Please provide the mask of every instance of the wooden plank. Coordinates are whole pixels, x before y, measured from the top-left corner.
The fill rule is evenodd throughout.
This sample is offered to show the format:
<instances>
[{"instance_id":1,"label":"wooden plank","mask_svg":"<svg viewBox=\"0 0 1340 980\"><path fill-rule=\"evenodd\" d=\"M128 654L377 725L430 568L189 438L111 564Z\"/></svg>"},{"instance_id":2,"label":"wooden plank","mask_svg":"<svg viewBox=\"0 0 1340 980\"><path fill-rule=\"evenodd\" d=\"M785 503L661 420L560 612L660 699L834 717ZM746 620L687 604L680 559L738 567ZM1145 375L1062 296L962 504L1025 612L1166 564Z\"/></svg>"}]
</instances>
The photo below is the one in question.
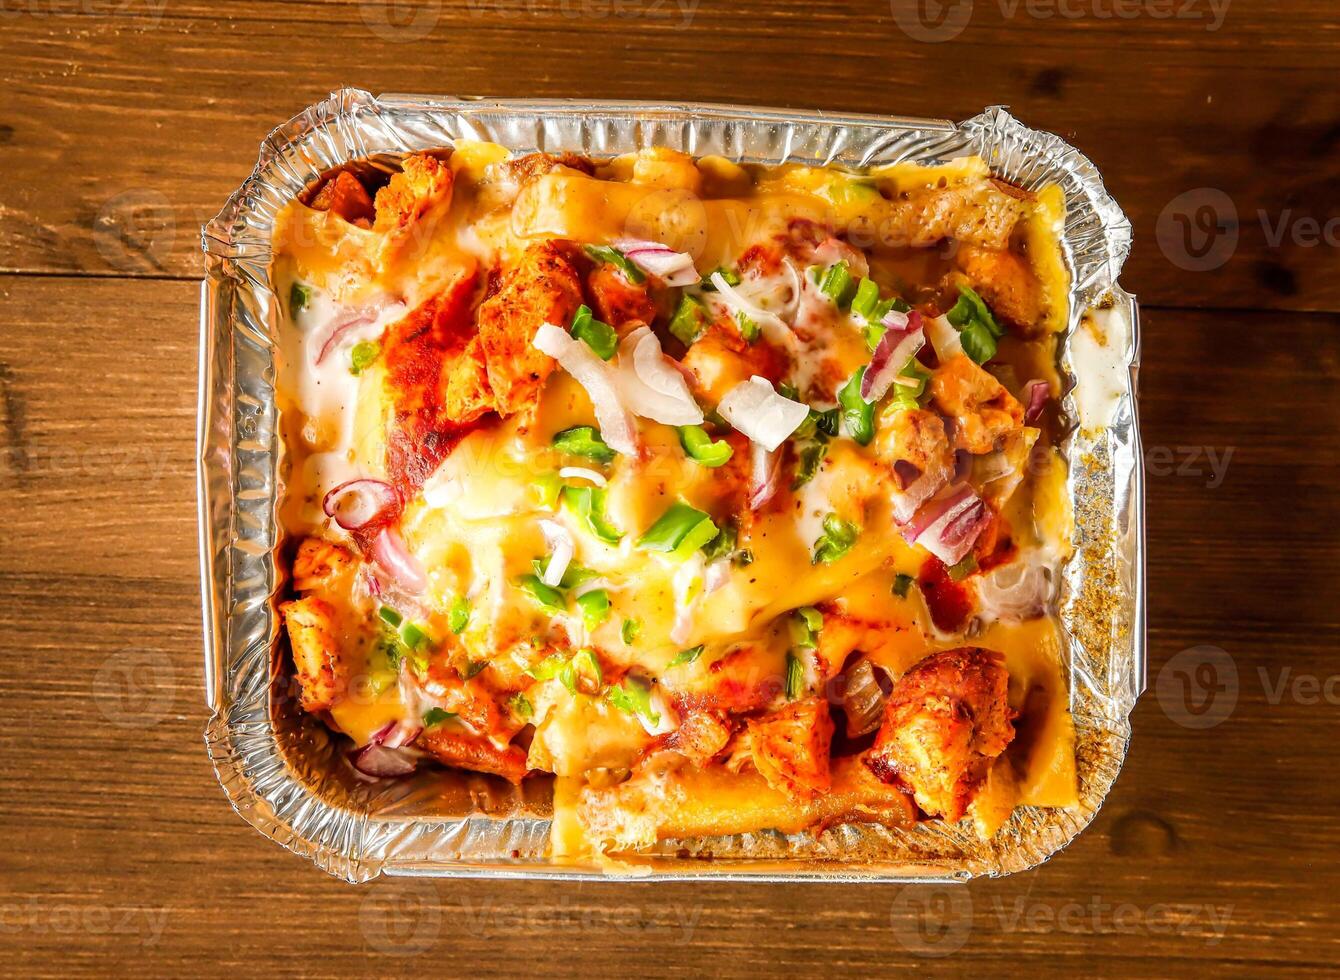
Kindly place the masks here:
<instances>
[{"instance_id":1,"label":"wooden plank","mask_svg":"<svg viewBox=\"0 0 1340 980\"><path fill-rule=\"evenodd\" d=\"M1115 0L985 0L945 8L972 14L951 44L921 42L914 0L857 5L835 0L709 4L694 0L449 0L424 3L245 1L224 6L189 0L31 0L4 5L0 72L9 94L0 121L0 270L188 278L199 271L197 231L248 173L264 133L342 81L374 91L700 100L964 118L990 102L1009 104L1028 124L1062 134L1094 159L1135 224L1137 246L1124 281L1147 300L1165 305L1340 310L1340 281L1332 274L1340 238L1340 183L1335 166L1340 93L1331 82L1340 66L1340 21L1330 0L1292 0L1286 17L1272 7L1215 1Z\"/></svg>"},{"instance_id":2,"label":"wooden plank","mask_svg":"<svg viewBox=\"0 0 1340 980\"><path fill-rule=\"evenodd\" d=\"M1152 688L1136 711L1130 761L1093 827L1045 866L1023 875L956 888L398 880L354 888L331 879L250 830L227 806L204 755L192 468L197 288L189 282L0 277L1 510L7 522L0 558L0 820L0 940L15 975L352 974L515 976L542 968L555 977L637 973L754 977L773 973L884 974L892 964L925 975L1031 976L1063 970L1161 977L1202 975L1208 959L1226 976L1328 969L1340 953L1334 862L1323 860L1340 829L1340 788L1328 778L1335 706L1279 684L1280 672L1325 678L1333 669L1340 614L1323 583L1340 552L1329 492L1340 480L1340 456L1315 451L1340 420L1340 317L1274 313L1266 330L1259 314L1146 311L1143 425L1149 447L1196 445L1234 451L1220 482L1174 471L1150 475ZM1183 650L1207 644L1225 649L1239 673L1234 711L1215 729L1191 729L1162 668Z\"/></svg>"}]
</instances>

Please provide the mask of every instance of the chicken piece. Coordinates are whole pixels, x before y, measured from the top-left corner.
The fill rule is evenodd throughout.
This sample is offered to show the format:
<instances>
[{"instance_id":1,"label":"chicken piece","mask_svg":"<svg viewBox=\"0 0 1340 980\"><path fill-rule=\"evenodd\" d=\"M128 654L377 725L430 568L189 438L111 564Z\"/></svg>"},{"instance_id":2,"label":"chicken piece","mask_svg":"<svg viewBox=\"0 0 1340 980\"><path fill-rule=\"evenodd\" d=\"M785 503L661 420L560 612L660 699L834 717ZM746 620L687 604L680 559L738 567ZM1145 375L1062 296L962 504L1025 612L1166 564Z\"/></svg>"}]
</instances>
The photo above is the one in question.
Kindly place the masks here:
<instances>
[{"instance_id":1,"label":"chicken piece","mask_svg":"<svg viewBox=\"0 0 1340 980\"><path fill-rule=\"evenodd\" d=\"M918 663L896 682L885 707L884 719L874 744L864 759L874 774L886 782L901 782L910 788L920 809L951 822L959 820L997 757L1007 748L1015 733L1007 698L1008 676L1001 653L980 648L967 647L933 653Z\"/></svg>"},{"instance_id":2,"label":"chicken piece","mask_svg":"<svg viewBox=\"0 0 1340 980\"><path fill-rule=\"evenodd\" d=\"M936 413L922 409L907 409L885 414L877 431L875 451L879 459L888 466L892 478L890 492L895 519L901 522L910 520L919 506L942 488L954 475L955 461L943 420Z\"/></svg>"},{"instance_id":3,"label":"chicken piece","mask_svg":"<svg viewBox=\"0 0 1340 980\"><path fill-rule=\"evenodd\" d=\"M444 764L461 769L498 775L515 784L519 784L527 772L526 753L520 748L510 744L500 748L489 738L467 732L458 725L450 721L425 730L418 738L417 743Z\"/></svg>"},{"instance_id":4,"label":"chicken piece","mask_svg":"<svg viewBox=\"0 0 1340 980\"><path fill-rule=\"evenodd\" d=\"M410 154L403 159L401 172L396 174L376 193L374 231L393 234L405 233L411 226L429 218L440 217L450 207L454 177L450 168L434 157L426 154Z\"/></svg>"},{"instance_id":5,"label":"chicken piece","mask_svg":"<svg viewBox=\"0 0 1340 980\"><path fill-rule=\"evenodd\" d=\"M280 604L287 629L300 688L300 704L305 711L314 712L329 709L347 690L348 682L347 673L340 661L336 642L335 609L327 602L313 595Z\"/></svg>"},{"instance_id":6,"label":"chicken piece","mask_svg":"<svg viewBox=\"0 0 1340 980\"><path fill-rule=\"evenodd\" d=\"M364 228L370 227L375 214L373 200L361 183L353 174L347 171L340 171L324 183L308 205L314 210L328 212Z\"/></svg>"},{"instance_id":7,"label":"chicken piece","mask_svg":"<svg viewBox=\"0 0 1340 980\"><path fill-rule=\"evenodd\" d=\"M705 710L692 710L684 713L679 727L667 738L667 745L674 749L699 766L704 766L725 749L732 733L732 727L720 712Z\"/></svg>"},{"instance_id":8,"label":"chicken piece","mask_svg":"<svg viewBox=\"0 0 1340 980\"><path fill-rule=\"evenodd\" d=\"M293 562L292 573L294 589L301 592L319 591L328 593L334 591L337 581L356 570L356 558L346 548L319 538L309 537L300 543Z\"/></svg>"},{"instance_id":9,"label":"chicken piece","mask_svg":"<svg viewBox=\"0 0 1340 980\"><path fill-rule=\"evenodd\" d=\"M594 166L589 159L572 153L554 154L535 152L508 160L501 164L501 169L506 178L521 183L541 175L549 173L559 168L566 168L578 171L589 176L594 175Z\"/></svg>"},{"instance_id":10,"label":"chicken piece","mask_svg":"<svg viewBox=\"0 0 1340 980\"><path fill-rule=\"evenodd\" d=\"M597 318L616 328L620 334L629 332L620 328L626 325L652 323L657 313L656 306L649 294L646 283L633 284L613 265L602 263L595 266L586 279Z\"/></svg>"},{"instance_id":11,"label":"chicken piece","mask_svg":"<svg viewBox=\"0 0 1340 980\"><path fill-rule=\"evenodd\" d=\"M1023 425L1023 408L999 381L965 355L961 354L951 358L935 370L930 381L930 390L933 402L939 410L953 418L954 446L976 454L992 452Z\"/></svg>"},{"instance_id":12,"label":"chicken piece","mask_svg":"<svg viewBox=\"0 0 1340 980\"><path fill-rule=\"evenodd\" d=\"M878 663L898 660L899 650L905 647L906 641L898 636L909 629L908 625L886 620L878 620L855 616L844 611L835 602L824 602L818 607L823 616L823 629L818 633L815 657L821 677L826 681L840 673L853 652L859 650Z\"/></svg>"},{"instance_id":13,"label":"chicken piece","mask_svg":"<svg viewBox=\"0 0 1340 980\"><path fill-rule=\"evenodd\" d=\"M481 305L477 327L488 377L498 411L504 415L535 410L545 380L555 367L555 360L534 348L532 342L540 326L546 322L566 328L582 301L581 285L571 245L550 240L530 245L515 265L505 272L499 291Z\"/></svg>"},{"instance_id":14,"label":"chicken piece","mask_svg":"<svg viewBox=\"0 0 1340 980\"><path fill-rule=\"evenodd\" d=\"M766 378L775 385L784 375L789 365L786 355L762 339L750 344L741 338L735 325L724 319L713 322L698 340L692 344L680 362L680 367L687 373L690 386L696 396L710 404L716 404L732 388L756 375Z\"/></svg>"},{"instance_id":15,"label":"chicken piece","mask_svg":"<svg viewBox=\"0 0 1340 980\"><path fill-rule=\"evenodd\" d=\"M996 316L1024 337L1035 337L1043 314L1043 304L1041 283L1026 261L1014 252L964 246L958 250L955 260L958 268Z\"/></svg>"},{"instance_id":16,"label":"chicken piece","mask_svg":"<svg viewBox=\"0 0 1340 980\"><path fill-rule=\"evenodd\" d=\"M485 385L479 347L472 335L470 308L475 289L475 269L464 269L453 282L387 329L382 344L386 386L393 415L387 446L387 472L391 482L409 499L457 443L487 413L496 409L491 390Z\"/></svg>"},{"instance_id":17,"label":"chicken piece","mask_svg":"<svg viewBox=\"0 0 1340 980\"><path fill-rule=\"evenodd\" d=\"M773 788L804 800L828 791L831 785L829 752L834 726L825 700L820 697L811 697L791 704L769 715L748 722L745 737L747 748L756 769Z\"/></svg>"},{"instance_id":18,"label":"chicken piece","mask_svg":"<svg viewBox=\"0 0 1340 980\"><path fill-rule=\"evenodd\" d=\"M887 247L931 247L945 239L997 249L1007 247L1015 227L1027 209L1027 202L1014 194L1004 192L988 179L979 182L909 191L867 218L860 219L850 231L850 236L863 240L862 235L875 235L875 240Z\"/></svg>"}]
</instances>

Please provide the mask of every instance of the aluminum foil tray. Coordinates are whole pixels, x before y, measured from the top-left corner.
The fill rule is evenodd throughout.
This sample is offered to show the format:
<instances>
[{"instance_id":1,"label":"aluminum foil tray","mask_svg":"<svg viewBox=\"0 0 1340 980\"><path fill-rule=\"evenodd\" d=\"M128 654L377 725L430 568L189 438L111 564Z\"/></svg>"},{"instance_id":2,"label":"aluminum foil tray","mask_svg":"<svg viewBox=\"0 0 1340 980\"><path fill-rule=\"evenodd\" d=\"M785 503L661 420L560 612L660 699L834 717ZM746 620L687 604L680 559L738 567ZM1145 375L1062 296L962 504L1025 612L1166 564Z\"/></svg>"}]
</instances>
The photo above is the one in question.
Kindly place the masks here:
<instances>
[{"instance_id":1,"label":"aluminum foil tray","mask_svg":"<svg viewBox=\"0 0 1340 980\"><path fill-rule=\"evenodd\" d=\"M833 827L818 835L765 833L669 843L620 865L621 873L669 879L826 880L955 880L1014 872L1039 864L1072 840L1093 818L1120 769L1130 734L1129 715L1145 683L1143 477L1135 398L1139 347L1136 303L1116 282L1130 245L1130 225L1088 159L1054 135L1029 130L1000 107L959 122L709 105L542 100L514 101L370 94L346 88L289 120L266 138L255 170L202 232L207 272L202 288L198 448L198 502L207 697L213 715L204 737L220 781L235 810L256 829L338 877L361 882L383 873L446 876L596 877L610 869L556 864L545 856L549 819L549 788L540 780L517 790L484 776L435 771L382 787L355 780L331 734L297 709L279 649L276 598L284 578L275 561L282 534L275 517L285 469L274 396L278 302L269 282L272 224L281 207L326 171L353 160L391 161L407 151L448 146L463 138L495 141L517 151L575 151L601 158L655 145L765 164L789 162L856 167L907 160L932 163L975 152L1000 176L1027 188L1060 184L1068 206L1062 241L1073 279L1069 328L1062 345L1062 366L1071 388L1062 405L1075 427L1065 443L1077 550L1064 571L1059 602L1067 642L1082 805L1075 810L1020 808L991 842L940 821L898 831L871 825ZM1101 330L1084 329L1086 317L1100 321Z\"/></svg>"}]
</instances>

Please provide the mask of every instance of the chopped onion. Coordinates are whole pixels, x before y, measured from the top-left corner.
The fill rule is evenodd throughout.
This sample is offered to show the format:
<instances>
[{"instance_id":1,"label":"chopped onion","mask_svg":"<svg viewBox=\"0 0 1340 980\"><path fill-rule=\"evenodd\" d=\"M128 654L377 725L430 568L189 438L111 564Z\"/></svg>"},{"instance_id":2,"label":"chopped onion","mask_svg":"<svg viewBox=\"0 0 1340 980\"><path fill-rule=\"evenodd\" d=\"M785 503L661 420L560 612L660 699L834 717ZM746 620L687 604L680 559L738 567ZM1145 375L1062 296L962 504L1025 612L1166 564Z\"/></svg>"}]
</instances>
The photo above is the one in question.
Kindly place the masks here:
<instances>
[{"instance_id":1,"label":"chopped onion","mask_svg":"<svg viewBox=\"0 0 1340 980\"><path fill-rule=\"evenodd\" d=\"M904 487L894 490L891 495L891 502L894 519L900 523L907 523L915 520L918 509L928 500L940 491L949 482L953 470L944 464L924 471Z\"/></svg>"},{"instance_id":2,"label":"chopped onion","mask_svg":"<svg viewBox=\"0 0 1340 980\"><path fill-rule=\"evenodd\" d=\"M729 559L723 558L715 560L707 565L704 574L704 593L710 594L725 586L729 582L731 565Z\"/></svg>"},{"instance_id":3,"label":"chopped onion","mask_svg":"<svg viewBox=\"0 0 1340 980\"><path fill-rule=\"evenodd\" d=\"M592 352L586 344L571 337L565 330L545 322L537 332L533 341L533 346L556 359L585 389L592 402L602 437L608 446L618 452L630 455L637 453L637 439L635 425L631 415L622 402L613 369Z\"/></svg>"},{"instance_id":4,"label":"chopped onion","mask_svg":"<svg viewBox=\"0 0 1340 980\"><path fill-rule=\"evenodd\" d=\"M422 593L427 585L427 577L421 565L408 551L400 535L392 528L386 527L381 529L372 541L370 549L373 561L398 584L409 591L416 594Z\"/></svg>"},{"instance_id":5,"label":"chopped onion","mask_svg":"<svg viewBox=\"0 0 1340 980\"><path fill-rule=\"evenodd\" d=\"M388 748L400 748L413 742L423 731L423 726L402 720L394 724L384 731L384 736L379 743Z\"/></svg>"},{"instance_id":6,"label":"chopped onion","mask_svg":"<svg viewBox=\"0 0 1340 980\"><path fill-rule=\"evenodd\" d=\"M763 334L770 342L786 346L794 343L795 338L786 321L776 314L762 308L740 290L730 285L720 272L714 272L710 279L716 290L716 295L728 308L733 315L743 314L758 325Z\"/></svg>"},{"instance_id":7,"label":"chopped onion","mask_svg":"<svg viewBox=\"0 0 1340 980\"><path fill-rule=\"evenodd\" d=\"M1014 561L996 568L978 578L976 583L979 602L983 613L987 618L1020 621L1035 618L1043 614L1051 597L1052 585L1046 565L1034 559L1032 555L1020 554Z\"/></svg>"},{"instance_id":8,"label":"chopped onion","mask_svg":"<svg viewBox=\"0 0 1340 980\"><path fill-rule=\"evenodd\" d=\"M846 242L830 237L814 249L813 258L816 264L830 266L842 261L847 262L849 271L853 279L868 277L869 273L868 260L863 252Z\"/></svg>"},{"instance_id":9,"label":"chopped onion","mask_svg":"<svg viewBox=\"0 0 1340 980\"><path fill-rule=\"evenodd\" d=\"M881 320L881 324L888 330L905 331L909 329L912 319L916 318L916 327L920 330L920 313L916 311L905 312L894 309L890 309Z\"/></svg>"},{"instance_id":10,"label":"chopped onion","mask_svg":"<svg viewBox=\"0 0 1340 980\"><path fill-rule=\"evenodd\" d=\"M1007 452L1003 450L998 450L991 453L975 458L973 469L975 482L982 485L995 481L1011 474L1015 471L1015 466L1011 461Z\"/></svg>"},{"instance_id":11,"label":"chopped onion","mask_svg":"<svg viewBox=\"0 0 1340 980\"><path fill-rule=\"evenodd\" d=\"M879 340L862 380L860 390L861 398L872 405L882 399L907 363L921 348L925 341L920 315L914 311L905 322L905 329L900 331L890 327Z\"/></svg>"},{"instance_id":12,"label":"chopped onion","mask_svg":"<svg viewBox=\"0 0 1340 980\"><path fill-rule=\"evenodd\" d=\"M662 243L625 238L616 240L613 244L631 261L645 272L657 276L669 286L676 287L688 286L700 282L700 277L696 270L692 256L686 253L674 251Z\"/></svg>"},{"instance_id":13,"label":"chopped onion","mask_svg":"<svg viewBox=\"0 0 1340 980\"><path fill-rule=\"evenodd\" d=\"M672 589L676 611L676 615L670 633L671 642L682 645L688 644L693 633L695 612L702 592L704 568L704 560L701 553L695 553L691 559L683 563L676 571L672 580Z\"/></svg>"},{"instance_id":14,"label":"chopped onion","mask_svg":"<svg viewBox=\"0 0 1340 980\"><path fill-rule=\"evenodd\" d=\"M421 755L418 751L405 747L390 747L373 742L351 754L351 762L358 771L366 775L378 778L391 778L409 775L417 769Z\"/></svg>"},{"instance_id":15,"label":"chopped onion","mask_svg":"<svg viewBox=\"0 0 1340 980\"><path fill-rule=\"evenodd\" d=\"M334 519L341 528L351 531L361 529L375 523L385 522L394 516L400 506L400 496L394 487L383 481L370 478L359 478L342 483L329 491L323 499L323 509L326 515Z\"/></svg>"},{"instance_id":16,"label":"chopped onion","mask_svg":"<svg viewBox=\"0 0 1340 980\"><path fill-rule=\"evenodd\" d=\"M965 484L960 484L944 494L924 504L900 529L904 539L910 543L915 543L918 537L945 512L973 494L971 487Z\"/></svg>"},{"instance_id":17,"label":"chopped onion","mask_svg":"<svg viewBox=\"0 0 1340 980\"><path fill-rule=\"evenodd\" d=\"M845 681L842 697L842 704L846 718L846 733L849 738L856 738L865 735L879 727L887 695L880 684L875 668L867 658L863 657L844 672Z\"/></svg>"},{"instance_id":18,"label":"chopped onion","mask_svg":"<svg viewBox=\"0 0 1340 980\"><path fill-rule=\"evenodd\" d=\"M780 483L780 453L770 452L761 444L754 442L751 446L751 461L752 489L749 504L751 510L758 510L774 496Z\"/></svg>"},{"instance_id":19,"label":"chopped onion","mask_svg":"<svg viewBox=\"0 0 1340 980\"><path fill-rule=\"evenodd\" d=\"M652 687L649 697L651 712L658 720L654 723L640 712L635 715L647 734L654 736L663 735L678 729L680 725L679 714L658 685Z\"/></svg>"},{"instance_id":20,"label":"chopped onion","mask_svg":"<svg viewBox=\"0 0 1340 980\"><path fill-rule=\"evenodd\" d=\"M1038 420L1050 396L1050 386L1045 380L1031 380L1025 384L1023 390L1025 405L1024 421L1031 424Z\"/></svg>"},{"instance_id":21,"label":"chopped onion","mask_svg":"<svg viewBox=\"0 0 1340 980\"><path fill-rule=\"evenodd\" d=\"M958 502L947 508L917 536L916 542L937 557L947 566L955 565L965 557L972 548L981 532L990 522L992 515L990 509L969 487L966 495L960 495Z\"/></svg>"},{"instance_id":22,"label":"chopped onion","mask_svg":"<svg viewBox=\"0 0 1340 980\"><path fill-rule=\"evenodd\" d=\"M684 376L664 354L659 340L649 327L643 326L632 332L620 343L618 383L625 405L636 414L667 425L696 425L703 423L704 415L689 389Z\"/></svg>"},{"instance_id":23,"label":"chopped onion","mask_svg":"<svg viewBox=\"0 0 1340 980\"><path fill-rule=\"evenodd\" d=\"M735 385L719 402L718 411L733 427L764 447L769 452L773 452L809 417L809 406L781 396L766 379L755 375L749 380Z\"/></svg>"},{"instance_id":24,"label":"chopped onion","mask_svg":"<svg viewBox=\"0 0 1340 980\"><path fill-rule=\"evenodd\" d=\"M926 336L935 351L938 359L943 362L963 353L962 343L958 332L944 315L933 318L924 318L924 327Z\"/></svg>"},{"instance_id":25,"label":"chopped onion","mask_svg":"<svg viewBox=\"0 0 1340 980\"><path fill-rule=\"evenodd\" d=\"M405 304L398 302L385 305L363 306L346 310L335 321L326 340L322 344L315 359L316 364L321 364L331 351L348 340L353 339L351 335L359 333L364 328L377 323L388 314L393 316L398 315L405 310Z\"/></svg>"},{"instance_id":26,"label":"chopped onion","mask_svg":"<svg viewBox=\"0 0 1340 980\"><path fill-rule=\"evenodd\" d=\"M581 479L586 480L600 487L605 487L608 481L602 474L590 468L570 466L560 468L558 472L560 477L566 479Z\"/></svg>"},{"instance_id":27,"label":"chopped onion","mask_svg":"<svg viewBox=\"0 0 1340 980\"><path fill-rule=\"evenodd\" d=\"M549 559L541 579L544 584L553 587L558 587L575 553L575 544L572 536L566 527L554 520L542 519L539 523L547 545L550 550Z\"/></svg>"}]
</instances>

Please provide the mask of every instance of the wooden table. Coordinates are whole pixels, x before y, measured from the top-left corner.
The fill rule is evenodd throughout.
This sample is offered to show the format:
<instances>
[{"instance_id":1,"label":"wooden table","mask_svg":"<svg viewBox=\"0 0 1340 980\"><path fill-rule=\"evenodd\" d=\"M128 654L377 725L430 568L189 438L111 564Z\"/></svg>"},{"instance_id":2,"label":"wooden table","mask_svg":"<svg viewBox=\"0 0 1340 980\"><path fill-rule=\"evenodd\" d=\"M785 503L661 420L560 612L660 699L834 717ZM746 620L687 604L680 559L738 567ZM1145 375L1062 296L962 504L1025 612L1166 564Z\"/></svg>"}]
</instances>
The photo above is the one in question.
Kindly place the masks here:
<instances>
[{"instance_id":1,"label":"wooden table","mask_svg":"<svg viewBox=\"0 0 1340 980\"><path fill-rule=\"evenodd\" d=\"M1340 697L1336 434L1340 416L1340 15L1331 1L1142 0L965 0L948 6L807 0L719 4L682 0L450 0L419 5L293 0L0 0L0 448L0 816L0 939L4 973L528 975L837 973L1190 975L1328 969L1340 954L1335 835L1340 832L1340 790L1332 770ZM193 473L199 259L197 230L248 172L269 128L343 83L383 92L684 99L965 118L988 104L1007 103L1026 123L1062 134L1092 157L1134 222L1137 244L1123 281L1144 300L1143 421L1149 459L1151 688L1138 708L1127 766L1094 826L1043 868L962 888L505 882L379 882L356 889L326 876L250 830L227 807L205 757Z\"/></svg>"}]
</instances>

